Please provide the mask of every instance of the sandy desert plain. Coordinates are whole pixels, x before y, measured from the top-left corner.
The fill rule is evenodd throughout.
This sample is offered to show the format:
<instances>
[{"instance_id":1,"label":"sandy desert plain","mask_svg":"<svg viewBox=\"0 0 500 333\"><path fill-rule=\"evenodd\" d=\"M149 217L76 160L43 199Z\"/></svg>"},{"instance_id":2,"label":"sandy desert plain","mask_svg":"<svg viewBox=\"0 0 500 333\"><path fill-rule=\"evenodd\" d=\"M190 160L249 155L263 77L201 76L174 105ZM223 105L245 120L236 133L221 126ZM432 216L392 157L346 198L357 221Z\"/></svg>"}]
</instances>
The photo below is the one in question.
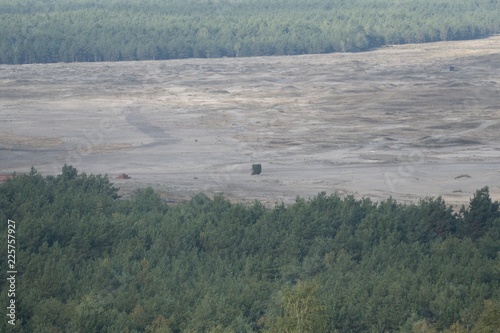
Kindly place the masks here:
<instances>
[{"instance_id":1,"label":"sandy desert plain","mask_svg":"<svg viewBox=\"0 0 500 333\"><path fill-rule=\"evenodd\" d=\"M222 193L232 201L251 202L257 199L268 205L294 202L297 195L308 199L320 192L348 194L380 201L391 196L401 202L414 202L427 196L441 196L451 205L467 204L474 191L487 185L493 199L500 200L500 36L479 40L393 46L362 53L264 57L101 63L67 63L0 66L0 173L28 172L32 166L45 175L58 174L65 163L73 165L81 172L107 174L125 199L137 188L151 186L168 202L177 202L200 192L209 194ZM252 163L262 163L262 174L251 176ZM133 177L126 180L114 179L121 172Z\"/></svg>"}]
</instances>

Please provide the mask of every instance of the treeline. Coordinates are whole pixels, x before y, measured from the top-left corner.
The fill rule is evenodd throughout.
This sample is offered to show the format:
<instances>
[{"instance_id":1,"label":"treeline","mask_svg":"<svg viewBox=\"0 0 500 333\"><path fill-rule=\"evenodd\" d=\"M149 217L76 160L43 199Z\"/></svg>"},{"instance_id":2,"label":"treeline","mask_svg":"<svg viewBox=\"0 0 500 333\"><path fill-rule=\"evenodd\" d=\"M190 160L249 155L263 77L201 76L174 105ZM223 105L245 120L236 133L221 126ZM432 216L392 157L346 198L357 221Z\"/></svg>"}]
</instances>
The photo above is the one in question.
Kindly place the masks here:
<instances>
[{"instance_id":1,"label":"treeline","mask_svg":"<svg viewBox=\"0 0 500 333\"><path fill-rule=\"evenodd\" d=\"M90 61L106 61L218 57L253 56L362 51L382 45L479 38L500 32L500 2L496 0L408 0L398 1L376 0L174 0L167 1L153 0L120 0L100 2L88 0L52 0L40 1L0 0L0 63L8 64Z\"/></svg>"},{"instance_id":2,"label":"treeline","mask_svg":"<svg viewBox=\"0 0 500 333\"><path fill-rule=\"evenodd\" d=\"M219 196L212 199L200 194L179 205L166 205L152 189L139 190L131 200L119 200L117 191L105 176L86 175L69 166L64 166L60 175L44 177L33 169L31 173L11 179L0 185L0 214L2 235L6 236L7 218L16 221L17 319L16 326L9 325L5 316L0 325L1 332L273 332L447 332L462 333L497 332L500 325L500 204L491 200L487 187L477 191L468 207L455 214L441 198L425 198L417 204L402 205L391 199L378 203L365 199L321 194L310 200L297 199L290 207L279 204L269 210L257 202L250 206L234 204ZM5 312L7 301L7 279L0 279L1 303ZM6 260L1 260L1 272L8 271Z\"/></svg>"}]
</instances>

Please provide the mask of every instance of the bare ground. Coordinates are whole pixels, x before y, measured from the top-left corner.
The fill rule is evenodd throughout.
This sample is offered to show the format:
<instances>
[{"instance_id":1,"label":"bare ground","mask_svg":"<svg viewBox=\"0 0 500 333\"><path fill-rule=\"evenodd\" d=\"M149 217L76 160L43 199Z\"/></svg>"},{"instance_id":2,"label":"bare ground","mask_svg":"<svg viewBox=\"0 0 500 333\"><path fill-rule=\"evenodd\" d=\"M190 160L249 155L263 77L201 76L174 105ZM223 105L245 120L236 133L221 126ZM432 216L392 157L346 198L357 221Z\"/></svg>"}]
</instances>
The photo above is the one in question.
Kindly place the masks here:
<instances>
[{"instance_id":1,"label":"bare ground","mask_svg":"<svg viewBox=\"0 0 500 333\"><path fill-rule=\"evenodd\" d=\"M45 175L59 173L63 163L71 164L83 173L108 173L125 197L138 187L152 186L168 200L174 202L200 192L211 194L220 192L237 201L250 202L256 199L272 205L277 202L293 203L297 195L308 198L322 191L370 197L377 202L391 196L404 203L428 196L442 196L450 205L466 204L476 189L488 185L493 199L500 199L500 36L480 40L397 46L361 53L294 56L107 63L89 63L0 66L0 173L27 172L32 165ZM262 163L262 175L251 176L251 163ZM128 173L133 179L114 180L118 173Z\"/></svg>"}]
</instances>

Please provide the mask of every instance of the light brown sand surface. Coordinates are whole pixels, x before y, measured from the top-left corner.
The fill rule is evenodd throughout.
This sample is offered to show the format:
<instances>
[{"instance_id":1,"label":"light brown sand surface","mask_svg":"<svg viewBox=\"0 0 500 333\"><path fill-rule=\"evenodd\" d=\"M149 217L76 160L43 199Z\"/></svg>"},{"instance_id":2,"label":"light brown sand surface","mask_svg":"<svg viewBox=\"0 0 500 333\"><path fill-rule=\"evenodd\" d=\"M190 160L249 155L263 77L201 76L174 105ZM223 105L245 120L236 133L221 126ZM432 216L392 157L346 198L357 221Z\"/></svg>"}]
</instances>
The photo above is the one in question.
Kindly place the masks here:
<instances>
[{"instance_id":1,"label":"light brown sand surface","mask_svg":"<svg viewBox=\"0 0 500 333\"><path fill-rule=\"evenodd\" d=\"M44 175L59 173L63 163L72 164L81 172L108 174L126 197L137 187L153 186L169 201L175 201L203 191L209 194L222 192L231 199L247 202L257 199L269 204L294 201L297 195L308 198L322 191L370 197L377 201L392 197L405 202L429 196L443 196L450 205L466 204L476 190L488 184L492 198L500 200L500 36L480 40L395 46L364 53L245 58L199 59L142 62L0 65L0 173L27 172L32 165ZM261 163L263 172L257 176L251 176L251 163ZM128 173L132 178L128 180L113 179L120 173Z\"/></svg>"}]
</instances>

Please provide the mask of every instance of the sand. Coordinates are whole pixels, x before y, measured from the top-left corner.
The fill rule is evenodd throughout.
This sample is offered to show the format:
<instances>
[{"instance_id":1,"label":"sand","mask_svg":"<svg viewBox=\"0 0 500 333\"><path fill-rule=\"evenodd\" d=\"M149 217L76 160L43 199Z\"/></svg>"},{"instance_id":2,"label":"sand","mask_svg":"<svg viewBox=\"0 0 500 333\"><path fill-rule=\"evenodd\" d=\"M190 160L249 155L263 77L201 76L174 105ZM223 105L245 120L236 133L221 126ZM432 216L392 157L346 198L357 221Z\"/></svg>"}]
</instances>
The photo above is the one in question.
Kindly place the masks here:
<instances>
[{"instance_id":1,"label":"sand","mask_svg":"<svg viewBox=\"0 0 500 333\"><path fill-rule=\"evenodd\" d=\"M177 202L202 191L208 194L222 193L232 201L247 202L259 200L268 205L294 202L297 196L309 198L321 191L384 200L391 196L401 202L415 202L427 196L441 196L454 207L466 204L477 189L489 185L491 197L500 201L500 35L488 39L385 47L369 52L295 56L100 63L67 63L0 66L0 173L26 172L33 166L44 175L58 174L65 163L73 165L81 172L108 174L125 199L138 188L152 186L167 202ZM262 163L262 174L251 176L252 163ZM114 179L120 173L127 173L132 179Z\"/></svg>"}]
</instances>

